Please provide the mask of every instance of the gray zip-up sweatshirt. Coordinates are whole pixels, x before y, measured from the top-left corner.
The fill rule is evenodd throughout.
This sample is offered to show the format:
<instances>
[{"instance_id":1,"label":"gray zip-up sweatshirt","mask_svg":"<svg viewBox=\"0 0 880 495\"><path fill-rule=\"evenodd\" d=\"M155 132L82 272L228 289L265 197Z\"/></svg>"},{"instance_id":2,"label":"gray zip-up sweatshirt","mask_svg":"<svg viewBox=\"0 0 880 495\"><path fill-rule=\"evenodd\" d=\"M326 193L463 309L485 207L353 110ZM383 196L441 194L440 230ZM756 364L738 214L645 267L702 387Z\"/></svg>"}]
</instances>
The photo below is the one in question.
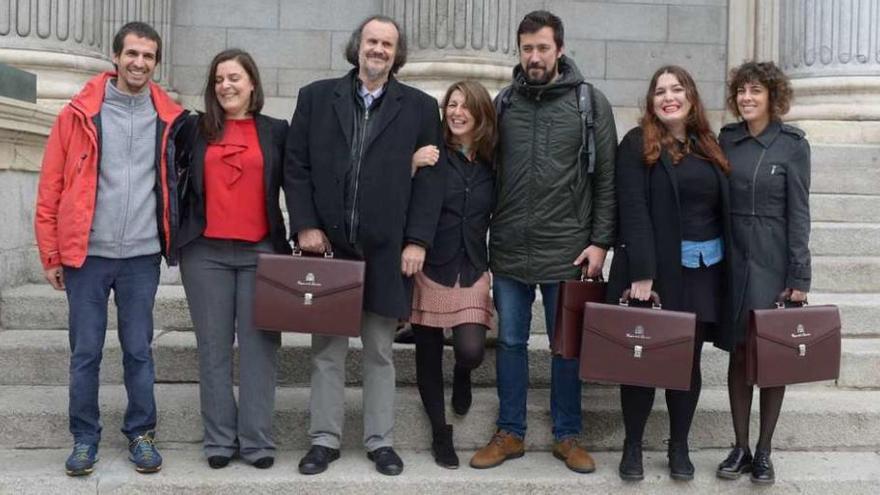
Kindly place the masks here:
<instances>
[{"instance_id":1,"label":"gray zip-up sweatshirt","mask_svg":"<svg viewBox=\"0 0 880 495\"><path fill-rule=\"evenodd\" d=\"M115 79L110 79L106 86L104 99L100 113L100 158L96 205L89 238L88 255L119 259L160 253L160 244L157 221L156 174L155 164L157 116L148 88L138 95L128 95L115 88Z\"/></svg>"}]
</instances>

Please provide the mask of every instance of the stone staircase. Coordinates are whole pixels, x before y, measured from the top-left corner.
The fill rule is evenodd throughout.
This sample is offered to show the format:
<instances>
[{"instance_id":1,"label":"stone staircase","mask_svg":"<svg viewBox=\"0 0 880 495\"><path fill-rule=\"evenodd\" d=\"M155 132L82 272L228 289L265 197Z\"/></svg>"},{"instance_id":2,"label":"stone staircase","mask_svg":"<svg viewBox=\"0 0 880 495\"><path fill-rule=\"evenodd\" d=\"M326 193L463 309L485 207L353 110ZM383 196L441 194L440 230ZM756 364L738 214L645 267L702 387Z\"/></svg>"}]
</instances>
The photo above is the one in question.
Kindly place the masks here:
<instances>
[{"instance_id":1,"label":"stone staircase","mask_svg":"<svg viewBox=\"0 0 880 495\"><path fill-rule=\"evenodd\" d=\"M616 387L588 384L583 387L584 443L597 452L598 470L594 475L575 475L550 456L549 351L539 303L535 304L530 359L529 429L526 457L485 472L464 467L453 473L433 465L429 452L430 432L415 386L414 347L394 345L398 386L395 443L407 465L402 477L389 478L376 474L362 452L360 344L354 340L347 364L347 408L343 456L326 474L309 478L297 474L295 465L307 446L309 358L309 336L294 334L283 335L275 427L279 450L277 466L263 473L239 463L220 471L210 470L202 459L195 340L176 270L165 270L157 299L155 352L159 414L158 439L167 463L160 475L136 476L126 459L123 438L118 432L126 403L115 317L111 317L102 370L101 404L105 430L97 473L86 479L68 479L61 468L71 443L67 427L67 310L64 295L39 282L11 288L0 293L0 467L0 493L159 492L216 493L266 492L337 493L353 491L367 493L543 493L577 489L601 493L677 493L685 488L699 492L746 493L754 489L749 481L725 482L714 478L714 467L724 456L733 437L725 388L727 355L707 345L703 355L704 388L692 431L691 444L698 475L689 486L674 482L666 475L664 445L668 419L661 393L646 430L646 478L641 484L624 484L615 475L623 433ZM777 478L773 493L877 493L880 489L880 252L880 147L814 145L812 190L814 283L811 303L836 304L841 307L844 333L840 380L790 387L774 442ZM475 372L474 407L465 418L449 415L463 462L491 436L497 411L493 349L488 350L485 363ZM451 371L452 351L446 350L447 375ZM753 432L757 431L757 414L753 415Z\"/></svg>"}]
</instances>

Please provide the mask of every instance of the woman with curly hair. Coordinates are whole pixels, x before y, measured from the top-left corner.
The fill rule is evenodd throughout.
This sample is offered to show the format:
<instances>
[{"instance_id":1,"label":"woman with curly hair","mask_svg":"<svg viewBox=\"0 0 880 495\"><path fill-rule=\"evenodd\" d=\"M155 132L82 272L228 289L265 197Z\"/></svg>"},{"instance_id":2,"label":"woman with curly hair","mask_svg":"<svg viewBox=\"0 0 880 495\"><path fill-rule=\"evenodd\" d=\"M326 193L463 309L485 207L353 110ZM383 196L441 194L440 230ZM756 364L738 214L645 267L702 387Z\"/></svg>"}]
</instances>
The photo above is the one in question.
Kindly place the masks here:
<instances>
[{"instance_id":1,"label":"woman with curly hair","mask_svg":"<svg viewBox=\"0 0 880 495\"><path fill-rule=\"evenodd\" d=\"M750 310L773 308L779 294L784 293L793 302L805 302L811 279L809 194L810 172L810 148L802 130L782 123L780 118L789 110L792 94L791 84L783 72L772 62L748 62L731 71L727 102L729 108L741 121L723 127L720 142L730 161L731 214L733 245L731 260L733 289L732 314L735 318L733 329L718 346L730 352L728 386L736 443L726 460L719 465L716 476L733 480L750 471L752 482L773 484L775 475L770 458L772 436L781 410L785 387L766 387L760 389L760 434L753 458L749 448L749 424L753 387L746 379L744 342Z\"/></svg>"},{"instance_id":2,"label":"woman with curly hair","mask_svg":"<svg viewBox=\"0 0 880 495\"><path fill-rule=\"evenodd\" d=\"M714 340L724 319L723 298L727 281L726 255L729 250L728 191L727 179L728 163L710 128L695 82L687 71L677 66L665 66L654 72L646 96L640 126L629 131L617 149L615 178L619 201L620 239L615 247L608 288L609 302L616 303L624 289L630 289L632 300L649 300L652 290L657 292L665 309L694 312L697 321L690 390L665 390L670 425L668 455L670 475L675 480L691 480L695 471L688 454L688 435L701 390L700 356L703 343ZM619 474L623 480L643 480L642 451L643 432L654 402L655 388L621 385L620 394L626 434Z\"/></svg>"}]
</instances>

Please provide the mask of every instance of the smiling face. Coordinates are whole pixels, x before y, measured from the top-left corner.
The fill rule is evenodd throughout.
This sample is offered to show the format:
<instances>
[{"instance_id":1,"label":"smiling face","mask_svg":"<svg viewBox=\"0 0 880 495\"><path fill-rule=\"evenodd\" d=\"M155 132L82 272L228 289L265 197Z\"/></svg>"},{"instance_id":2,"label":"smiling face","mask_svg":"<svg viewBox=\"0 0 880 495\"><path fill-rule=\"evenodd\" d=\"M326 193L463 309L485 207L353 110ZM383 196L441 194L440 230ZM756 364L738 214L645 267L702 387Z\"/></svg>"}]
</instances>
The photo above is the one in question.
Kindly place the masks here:
<instances>
[{"instance_id":1,"label":"smiling face","mask_svg":"<svg viewBox=\"0 0 880 495\"><path fill-rule=\"evenodd\" d=\"M359 76L361 80L374 82L386 80L391 72L396 54L399 34L393 24L376 20L367 23L362 30L360 44L358 52Z\"/></svg>"},{"instance_id":2,"label":"smiling face","mask_svg":"<svg viewBox=\"0 0 880 495\"><path fill-rule=\"evenodd\" d=\"M446 123L451 133L459 144L469 147L473 143L475 126L475 120L470 110L467 108L465 95L460 90L454 90L450 96L445 109L445 117Z\"/></svg>"},{"instance_id":3,"label":"smiling face","mask_svg":"<svg viewBox=\"0 0 880 495\"><path fill-rule=\"evenodd\" d=\"M653 112L666 127L674 131L679 130L683 131L687 118L691 111L692 105L688 99L686 89L680 82L676 76L670 73L664 73L658 77L653 94Z\"/></svg>"},{"instance_id":4,"label":"smiling face","mask_svg":"<svg viewBox=\"0 0 880 495\"><path fill-rule=\"evenodd\" d=\"M122 49L118 55L114 54L112 60L117 68L117 88L124 93L137 94L148 84L156 68L158 47L155 41L130 33L124 37Z\"/></svg>"},{"instance_id":5,"label":"smiling face","mask_svg":"<svg viewBox=\"0 0 880 495\"><path fill-rule=\"evenodd\" d=\"M254 90L254 85L247 72L237 60L231 59L217 65L214 80L214 90L219 103L224 111L226 118L239 119L247 117L251 102L251 97Z\"/></svg>"},{"instance_id":6,"label":"smiling face","mask_svg":"<svg viewBox=\"0 0 880 495\"><path fill-rule=\"evenodd\" d=\"M553 28L546 26L533 33L521 33L519 40L520 62L529 84L542 85L551 82L558 74L558 60L563 53L563 49L557 46L554 40L554 33Z\"/></svg>"},{"instance_id":7,"label":"smiling face","mask_svg":"<svg viewBox=\"0 0 880 495\"><path fill-rule=\"evenodd\" d=\"M769 92L767 87L756 81L750 81L737 89L736 102L738 111L740 115L746 122L757 123L768 121L770 117L769 106Z\"/></svg>"}]
</instances>

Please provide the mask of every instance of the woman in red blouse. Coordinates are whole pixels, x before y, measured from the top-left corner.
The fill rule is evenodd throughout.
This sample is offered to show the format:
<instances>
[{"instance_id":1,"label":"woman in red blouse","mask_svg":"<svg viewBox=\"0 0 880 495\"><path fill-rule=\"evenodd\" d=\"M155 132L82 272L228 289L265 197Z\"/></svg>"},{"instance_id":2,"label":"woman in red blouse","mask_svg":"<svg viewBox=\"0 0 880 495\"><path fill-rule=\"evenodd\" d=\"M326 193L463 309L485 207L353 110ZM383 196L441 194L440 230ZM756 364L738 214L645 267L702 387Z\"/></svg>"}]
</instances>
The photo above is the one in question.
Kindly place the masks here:
<instances>
[{"instance_id":1,"label":"woman in red blouse","mask_svg":"<svg viewBox=\"0 0 880 495\"><path fill-rule=\"evenodd\" d=\"M231 48L216 55L211 64L205 89L205 113L191 116L177 137L181 202L179 243L181 275L196 335L199 355L201 413L204 426L204 451L211 468L223 468L236 455L259 469L273 466L275 446L271 437L279 334L259 331L253 327L252 305L257 255L261 253L289 253L290 249L279 204L283 153L287 122L260 115L264 100L258 69L250 54ZM237 341L240 356L239 407L233 394L233 344Z\"/></svg>"}]
</instances>

